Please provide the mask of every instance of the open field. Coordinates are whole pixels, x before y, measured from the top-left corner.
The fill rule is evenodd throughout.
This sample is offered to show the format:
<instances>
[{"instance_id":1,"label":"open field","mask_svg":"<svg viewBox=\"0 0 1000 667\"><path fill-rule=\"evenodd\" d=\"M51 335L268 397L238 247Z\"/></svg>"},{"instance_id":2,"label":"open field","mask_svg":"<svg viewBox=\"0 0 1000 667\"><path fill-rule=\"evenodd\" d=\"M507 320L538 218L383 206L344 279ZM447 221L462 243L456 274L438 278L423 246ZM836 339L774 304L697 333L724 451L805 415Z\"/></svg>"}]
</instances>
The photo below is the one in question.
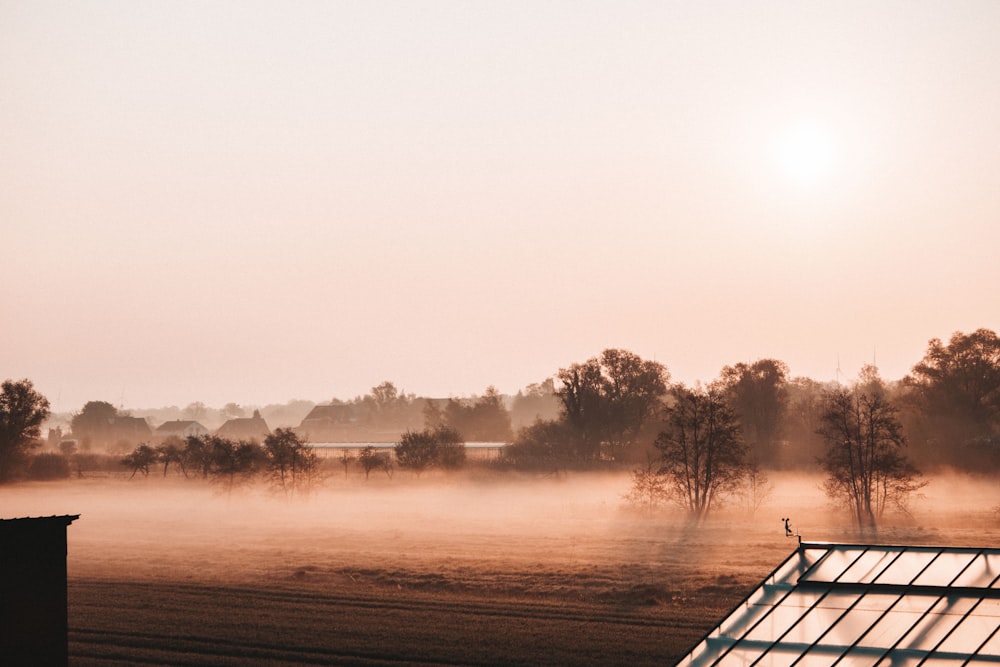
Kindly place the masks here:
<instances>
[{"instance_id":1,"label":"open field","mask_svg":"<svg viewBox=\"0 0 1000 667\"><path fill-rule=\"evenodd\" d=\"M814 479L772 475L775 491L754 517L734 509L700 528L688 527L674 511L647 518L624 508L621 498L629 486L626 474L513 479L481 476L330 480L311 496L289 499L255 488L225 493L200 481L179 479L92 479L18 485L0 490L3 517L79 513L82 517L68 529L70 655L72 664L231 665L243 664L474 665L526 664L577 665L671 664L794 548L796 540L785 538L780 518L787 515L808 540L858 541L826 505ZM895 517L877 537L882 542L996 545L1000 529L994 509L1000 500L998 485L955 477L934 481L913 505L913 518Z\"/></svg>"}]
</instances>

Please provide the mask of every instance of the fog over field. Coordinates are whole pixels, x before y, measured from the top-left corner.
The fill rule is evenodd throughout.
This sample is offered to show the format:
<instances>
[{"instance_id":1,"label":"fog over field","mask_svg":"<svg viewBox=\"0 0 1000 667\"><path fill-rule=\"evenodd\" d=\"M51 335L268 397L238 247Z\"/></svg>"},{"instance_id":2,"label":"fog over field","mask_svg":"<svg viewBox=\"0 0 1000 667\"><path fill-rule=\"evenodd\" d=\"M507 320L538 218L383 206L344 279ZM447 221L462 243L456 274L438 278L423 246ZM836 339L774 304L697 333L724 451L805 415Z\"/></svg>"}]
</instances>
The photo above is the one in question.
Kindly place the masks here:
<instances>
[{"instance_id":1,"label":"fog over field","mask_svg":"<svg viewBox=\"0 0 1000 667\"><path fill-rule=\"evenodd\" d=\"M912 516L888 516L873 539L860 537L851 527L850 516L827 503L817 475L771 473L773 491L753 517L735 504L698 526L687 523L681 510L665 509L648 516L624 503L631 479L625 472L522 476L468 471L455 475L398 473L392 478L331 478L309 495L287 498L260 484L231 490L194 479L104 477L53 483L21 483L0 488L4 516L81 514L68 529L68 581L71 660L79 665L154 664L491 664L655 665L675 661L796 547L797 539L785 537L781 517L789 516L804 540L920 544L993 545L1000 536L1000 491L993 482L961 475L935 477L911 506Z\"/></svg>"},{"instance_id":2,"label":"fog over field","mask_svg":"<svg viewBox=\"0 0 1000 667\"><path fill-rule=\"evenodd\" d=\"M401 566L431 557L478 563L494 562L519 567L529 564L608 562L655 558L655 553L628 553L634 546L656 544L663 549L690 541L724 541L726 547L770 539L779 550L794 547L784 539L780 517L788 516L804 540L858 541L847 514L837 512L823 495L820 476L771 473L773 489L763 504L752 516L735 501L700 527L688 526L680 509L664 508L649 516L627 506L623 498L630 488L627 473L597 473L518 478L428 473L419 478L399 473L392 479L335 479L306 495L290 498L259 485L226 490L218 485L178 478L101 478L57 483L21 483L0 490L5 516L82 515L69 529L69 573L108 576L166 576L184 579L246 579L294 576L299 568L315 567L331 571L343 566L382 566L388 559ZM956 475L935 477L911 503L911 516L891 514L880 528L878 541L977 543L978 536L1000 528L1000 489L991 481Z\"/></svg>"}]
</instances>

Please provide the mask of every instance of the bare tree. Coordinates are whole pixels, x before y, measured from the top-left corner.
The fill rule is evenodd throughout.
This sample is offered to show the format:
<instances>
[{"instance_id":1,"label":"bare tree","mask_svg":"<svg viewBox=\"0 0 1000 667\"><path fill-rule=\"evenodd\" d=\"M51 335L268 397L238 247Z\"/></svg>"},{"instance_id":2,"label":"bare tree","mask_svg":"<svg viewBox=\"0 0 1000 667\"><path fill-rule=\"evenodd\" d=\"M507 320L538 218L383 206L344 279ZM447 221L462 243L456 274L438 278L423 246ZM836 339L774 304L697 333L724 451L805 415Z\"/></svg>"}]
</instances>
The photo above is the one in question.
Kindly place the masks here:
<instances>
[{"instance_id":1,"label":"bare tree","mask_svg":"<svg viewBox=\"0 0 1000 667\"><path fill-rule=\"evenodd\" d=\"M185 460L183 443L179 437L175 436L170 436L162 443L156 447L156 452L158 456L158 460L163 464L163 476L166 477L169 467L172 463L177 465L186 476Z\"/></svg>"},{"instance_id":2,"label":"bare tree","mask_svg":"<svg viewBox=\"0 0 1000 667\"><path fill-rule=\"evenodd\" d=\"M751 461L747 466L745 476L739 494L743 500L745 508L750 516L754 515L773 493L774 485L770 482L766 471L755 461Z\"/></svg>"},{"instance_id":3,"label":"bare tree","mask_svg":"<svg viewBox=\"0 0 1000 667\"><path fill-rule=\"evenodd\" d=\"M747 473L746 452L735 413L724 398L720 386L711 386L705 390L692 390L678 384L670 391L674 402L666 411L666 429L659 434L654 444L660 452L661 464L660 473L666 476L673 496L688 512L693 519L700 521L728 495L738 490Z\"/></svg>"},{"instance_id":4,"label":"bare tree","mask_svg":"<svg viewBox=\"0 0 1000 667\"><path fill-rule=\"evenodd\" d=\"M647 514L652 514L660 505L669 500L670 496L670 489L668 485L668 478L660 472L661 463L654 457L650 457L645 465L634 468L631 473L631 487L629 493L623 497L628 504L641 509Z\"/></svg>"},{"instance_id":5,"label":"bare tree","mask_svg":"<svg viewBox=\"0 0 1000 667\"><path fill-rule=\"evenodd\" d=\"M371 471L381 469L391 478L392 472L391 458L387 452L379 452L374 446L368 445L359 452L358 460L360 464L365 472L365 478L368 479Z\"/></svg>"},{"instance_id":6,"label":"bare tree","mask_svg":"<svg viewBox=\"0 0 1000 667\"><path fill-rule=\"evenodd\" d=\"M862 380L849 389L840 388L827 392L820 432L827 444L827 452L822 462L827 474L825 490L832 499L846 502L857 526L863 530L873 530L888 506L904 509L908 497L927 483L919 480L919 474L902 452L905 442L895 406L889 402L874 368L866 368L862 374Z\"/></svg>"},{"instance_id":7,"label":"bare tree","mask_svg":"<svg viewBox=\"0 0 1000 667\"><path fill-rule=\"evenodd\" d=\"M135 476L137 472L142 472L144 477L148 476L151 466L155 465L159 458L156 450L147 444L139 444L133 451L126 455L121 460L121 464L131 470L130 480Z\"/></svg>"},{"instance_id":8,"label":"bare tree","mask_svg":"<svg viewBox=\"0 0 1000 667\"><path fill-rule=\"evenodd\" d=\"M354 462L355 458L350 454L350 450L346 447L341 450L339 458L340 463L344 469L345 477L348 475L351 464Z\"/></svg>"},{"instance_id":9,"label":"bare tree","mask_svg":"<svg viewBox=\"0 0 1000 667\"><path fill-rule=\"evenodd\" d=\"M275 484L287 494L307 489L312 481L319 464L318 456L313 448L307 444L290 428L278 428L264 439L264 452L267 470Z\"/></svg>"}]
</instances>

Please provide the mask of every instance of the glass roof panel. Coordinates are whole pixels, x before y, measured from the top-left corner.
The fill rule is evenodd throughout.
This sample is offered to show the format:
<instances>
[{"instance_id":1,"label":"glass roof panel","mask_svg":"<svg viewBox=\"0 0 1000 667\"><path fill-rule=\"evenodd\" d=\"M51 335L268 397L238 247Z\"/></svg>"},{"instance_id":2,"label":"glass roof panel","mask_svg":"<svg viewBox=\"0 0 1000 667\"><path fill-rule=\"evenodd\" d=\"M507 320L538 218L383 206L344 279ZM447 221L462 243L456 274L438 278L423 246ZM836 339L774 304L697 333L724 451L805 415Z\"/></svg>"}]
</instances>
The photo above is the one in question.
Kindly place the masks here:
<instances>
[{"instance_id":1,"label":"glass roof panel","mask_svg":"<svg viewBox=\"0 0 1000 667\"><path fill-rule=\"evenodd\" d=\"M772 642L784 634L803 616L806 609L798 605L792 604L782 604L776 607L749 632L744 637L749 640Z\"/></svg>"},{"instance_id":2,"label":"glass roof panel","mask_svg":"<svg viewBox=\"0 0 1000 667\"><path fill-rule=\"evenodd\" d=\"M882 611L859 609L855 607L838 621L822 639L822 643L826 645L832 644L846 648L856 643L861 635L867 631L880 617Z\"/></svg>"},{"instance_id":3,"label":"glass roof panel","mask_svg":"<svg viewBox=\"0 0 1000 667\"><path fill-rule=\"evenodd\" d=\"M975 560L955 581L953 585L957 586L978 587L989 587L992 582L1000 575L1000 555L994 553L989 554L981 554Z\"/></svg>"},{"instance_id":4,"label":"glass roof panel","mask_svg":"<svg viewBox=\"0 0 1000 667\"><path fill-rule=\"evenodd\" d=\"M779 621L773 621L769 618L775 606L779 605L783 608L799 608L793 613L800 615L821 597L823 593L813 591L785 590L776 590L773 595L763 596L755 603L742 606L720 624L719 635L738 639L758 622L765 626ZM769 640L778 635L771 635L766 638Z\"/></svg>"},{"instance_id":5,"label":"glass roof panel","mask_svg":"<svg viewBox=\"0 0 1000 667\"><path fill-rule=\"evenodd\" d=\"M869 583L895 558L898 552L887 552L878 548L867 551L841 576L841 581Z\"/></svg>"},{"instance_id":6,"label":"glass roof panel","mask_svg":"<svg viewBox=\"0 0 1000 667\"><path fill-rule=\"evenodd\" d=\"M804 549L792 555L780 569L773 576L774 583L797 583L800 575L811 567L823 556L827 553L828 549Z\"/></svg>"},{"instance_id":7,"label":"glass roof panel","mask_svg":"<svg viewBox=\"0 0 1000 667\"><path fill-rule=\"evenodd\" d=\"M937 552L925 550L915 550L913 551L905 551L877 576L873 583L900 585L910 584L919 574L924 567L936 556Z\"/></svg>"},{"instance_id":8,"label":"glass roof panel","mask_svg":"<svg viewBox=\"0 0 1000 667\"><path fill-rule=\"evenodd\" d=\"M866 635L859 640L859 645L872 648L888 648L896 644L920 619L923 614L938 601L938 597L906 595L902 597L883 618L877 621Z\"/></svg>"},{"instance_id":9,"label":"glass roof panel","mask_svg":"<svg viewBox=\"0 0 1000 667\"><path fill-rule=\"evenodd\" d=\"M808 573L807 580L816 581L835 581L844 571L848 569L863 552L855 548L831 548L823 559Z\"/></svg>"},{"instance_id":10,"label":"glass roof panel","mask_svg":"<svg viewBox=\"0 0 1000 667\"><path fill-rule=\"evenodd\" d=\"M816 642L828 629L832 627L858 597L856 594L830 594L817 606L801 617L800 621L783 637L782 641L803 643L808 645Z\"/></svg>"},{"instance_id":11,"label":"glass roof panel","mask_svg":"<svg viewBox=\"0 0 1000 667\"><path fill-rule=\"evenodd\" d=\"M751 648L745 649L735 648L726 654L723 664L735 667L747 667L755 662L760 656L760 650ZM755 664L762 666L771 664L766 660L762 660Z\"/></svg>"},{"instance_id":12,"label":"glass roof panel","mask_svg":"<svg viewBox=\"0 0 1000 667\"><path fill-rule=\"evenodd\" d=\"M996 600L985 600L976 607L975 613L964 619L961 623L957 625L952 633L939 647L940 651L951 653L968 653L973 651L984 642L997 627L998 623L996 612L1000 602ZM982 614L987 603L993 603L993 615Z\"/></svg>"},{"instance_id":13,"label":"glass roof panel","mask_svg":"<svg viewBox=\"0 0 1000 667\"><path fill-rule=\"evenodd\" d=\"M761 591L765 587L761 587L751 595L746 604L742 605L737 609L719 625L716 635L737 638L745 633L747 629L753 626L760 618L769 613L773 605L780 597L790 592L786 590L782 591Z\"/></svg>"},{"instance_id":14,"label":"glass roof panel","mask_svg":"<svg viewBox=\"0 0 1000 667\"><path fill-rule=\"evenodd\" d=\"M957 623L962 620L962 616L976 601L969 598L941 598L920 620L898 645L902 648L911 648L926 651L934 648Z\"/></svg>"},{"instance_id":15,"label":"glass roof panel","mask_svg":"<svg viewBox=\"0 0 1000 667\"><path fill-rule=\"evenodd\" d=\"M941 552L934 560L914 582L915 585L946 586L952 583L963 570L975 558L976 554L972 552L957 553Z\"/></svg>"},{"instance_id":16,"label":"glass roof panel","mask_svg":"<svg viewBox=\"0 0 1000 667\"><path fill-rule=\"evenodd\" d=\"M884 611L898 601L901 595L893 593L873 593L869 592L864 594L856 606L857 609L865 610Z\"/></svg>"},{"instance_id":17,"label":"glass roof panel","mask_svg":"<svg viewBox=\"0 0 1000 667\"><path fill-rule=\"evenodd\" d=\"M766 664L772 667L789 667L797 661L806 647L799 645L790 645L782 643L775 645L767 652L762 660L756 665L761 665Z\"/></svg>"},{"instance_id":18,"label":"glass roof panel","mask_svg":"<svg viewBox=\"0 0 1000 667\"><path fill-rule=\"evenodd\" d=\"M922 667L961 667L965 661L965 656L952 656L950 657L930 657L921 663L920 663Z\"/></svg>"},{"instance_id":19,"label":"glass roof panel","mask_svg":"<svg viewBox=\"0 0 1000 667\"><path fill-rule=\"evenodd\" d=\"M996 631L993 635L976 654L980 655L996 656L1000 657L1000 631Z\"/></svg>"}]
</instances>

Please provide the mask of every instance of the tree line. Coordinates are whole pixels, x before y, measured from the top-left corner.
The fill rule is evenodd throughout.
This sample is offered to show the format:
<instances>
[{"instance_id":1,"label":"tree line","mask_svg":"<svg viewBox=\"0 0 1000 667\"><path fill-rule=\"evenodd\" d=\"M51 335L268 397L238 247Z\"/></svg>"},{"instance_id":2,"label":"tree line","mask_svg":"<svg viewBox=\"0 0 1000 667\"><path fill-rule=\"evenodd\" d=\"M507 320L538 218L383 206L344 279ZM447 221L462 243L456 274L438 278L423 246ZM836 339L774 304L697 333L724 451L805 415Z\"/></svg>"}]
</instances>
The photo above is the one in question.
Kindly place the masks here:
<instances>
[{"instance_id":1,"label":"tree line","mask_svg":"<svg viewBox=\"0 0 1000 667\"><path fill-rule=\"evenodd\" d=\"M901 504L920 484L917 467L949 466L982 472L1000 469L1000 341L994 331L980 329L970 333L955 332L947 342L932 338L925 354L906 377L892 383L881 380L875 367L866 367L856 381L845 385L792 377L782 361L770 358L724 367L712 383L691 387L671 382L668 367L625 350L609 349L590 359L558 370L555 376L520 393L512 405L541 406L532 422L513 428L509 403L492 387L481 397L420 404L423 430L413 427L412 410L419 400L399 392L387 381L357 402L388 423L409 411L394 457L415 472L430 467L459 467L464 460L450 453L469 438L509 440L498 466L534 470L628 465L637 479L633 490L652 504L666 497L682 504L695 516L701 516L747 485L760 484L762 471L770 469L822 469L828 474L827 492L850 503L857 523L873 523L887 508ZM41 425L48 415L48 401L35 392L29 380L6 381L0 393L0 482L16 477L38 442ZM425 443L409 454L410 444ZM501 433L503 438L481 437Z\"/></svg>"},{"instance_id":2,"label":"tree line","mask_svg":"<svg viewBox=\"0 0 1000 667\"><path fill-rule=\"evenodd\" d=\"M260 443L253 440L236 440L215 435L191 436L185 438L171 437L155 447L145 443L139 444L129 453L122 457L120 463L131 471L132 477L140 473L145 477L158 466L162 466L162 475L166 477L172 464L186 477L192 475L220 482L230 491L235 485L260 477L265 477L277 488L287 494L308 490L316 480L319 464L317 453L290 429L278 428Z\"/></svg>"}]
</instances>

